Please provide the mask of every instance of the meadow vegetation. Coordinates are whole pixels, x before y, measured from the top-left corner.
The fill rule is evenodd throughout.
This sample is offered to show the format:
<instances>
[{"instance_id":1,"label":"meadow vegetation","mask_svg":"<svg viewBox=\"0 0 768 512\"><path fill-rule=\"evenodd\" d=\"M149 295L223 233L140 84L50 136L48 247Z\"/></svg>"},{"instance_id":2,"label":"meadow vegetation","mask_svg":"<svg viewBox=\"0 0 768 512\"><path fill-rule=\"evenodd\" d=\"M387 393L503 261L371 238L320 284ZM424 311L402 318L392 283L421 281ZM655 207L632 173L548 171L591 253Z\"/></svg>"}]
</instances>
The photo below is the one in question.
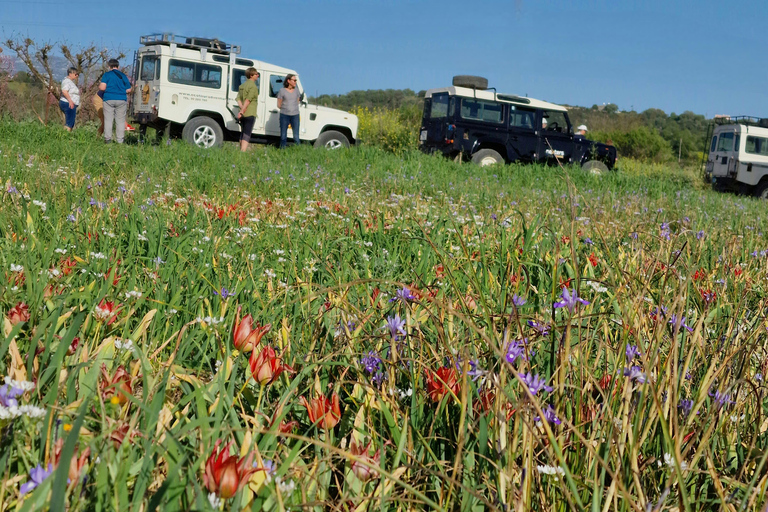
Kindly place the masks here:
<instances>
[{"instance_id":1,"label":"meadow vegetation","mask_svg":"<svg viewBox=\"0 0 768 512\"><path fill-rule=\"evenodd\" d=\"M404 149L395 154L366 145L332 153L299 146L282 152L265 146L241 155L233 145L207 152L176 141L154 145L103 145L91 125L67 134L62 128L0 121L0 310L2 314L0 410L0 510L464 510L569 511L754 510L764 506L768 474L768 418L765 398L768 243L764 232L765 204L751 198L714 193L706 188L695 171L620 158L618 170L598 177L576 167L510 166L476 167Z\"/></svg>"}]
</instances>

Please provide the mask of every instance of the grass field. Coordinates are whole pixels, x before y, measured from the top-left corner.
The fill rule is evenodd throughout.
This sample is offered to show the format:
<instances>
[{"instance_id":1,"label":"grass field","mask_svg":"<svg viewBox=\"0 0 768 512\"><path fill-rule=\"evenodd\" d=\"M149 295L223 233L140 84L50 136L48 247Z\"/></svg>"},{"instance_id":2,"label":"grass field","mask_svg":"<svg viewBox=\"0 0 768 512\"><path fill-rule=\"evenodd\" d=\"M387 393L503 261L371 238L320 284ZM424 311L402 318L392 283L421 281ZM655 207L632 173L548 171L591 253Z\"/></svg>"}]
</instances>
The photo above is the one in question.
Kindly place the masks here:
<instances>
[{"instance_id":1,"label":"grass field","mask_svg":"<svg viewBox=\"0 0 768 512\"><path fill-rule=\"evenodd\" d=\"M182 144L104 146L90 127L68 134L59 127L0 123L0 267L0 305L3 315L0 403L0 510L416 510L760 510L768 482L768 418L765 399L767 247L764 202L708 191L695 172L620 160L619 171L598 177L579 170L530 166L477 167L408 151L399 157L367 147L329 153L302 146L282 152L267 146L241 155L233 146L207 152Z\"/></svg>"}]
</instances>

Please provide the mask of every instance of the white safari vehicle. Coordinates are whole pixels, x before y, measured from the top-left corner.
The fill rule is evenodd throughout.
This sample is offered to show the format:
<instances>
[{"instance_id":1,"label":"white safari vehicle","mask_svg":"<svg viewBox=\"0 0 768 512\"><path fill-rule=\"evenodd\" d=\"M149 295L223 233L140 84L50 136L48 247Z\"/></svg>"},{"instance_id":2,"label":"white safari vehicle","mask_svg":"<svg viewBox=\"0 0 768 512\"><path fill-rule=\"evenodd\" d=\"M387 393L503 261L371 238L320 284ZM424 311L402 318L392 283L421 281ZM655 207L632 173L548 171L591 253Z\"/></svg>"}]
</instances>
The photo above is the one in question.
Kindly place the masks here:
<instances>
[{"instance_id":1,"label":"white safari vehicle","mask_svg":"<svg viewBox=\"0 0 768 512\"><path fill-rule=\"evenodd\" d=\"M245 79L245 69L255 67L261 73L257 83L259 88L258 115L253 132L254 139L272 142L279 140L280 133L277 94L287 73L298 74L292 70L257 60L239 57L240 48L217 40L178 36L171 34L154 34L141 37L134 64L134 91L131 107L132 117L139 122L143 132L148 125L180 136L185 140L200 147L208 148L221 145L224 139L239 139L240 126L237 120L238 106L236 100L238 89ZM302 98L300 109L300 140L314 143L315 147L340 148L355 144L359 120L355 115L335 109L307 104L299 76L296 83ZM294 136L289 128L288 140Z\"/></svg>"},{"instance_id":2,"label":"white safari vehicle","mask_svg":"<svg viewBox=\"0 0 768 512\"><path fill-rule=\"evenodd\" d=\"M730 190L757 196L768 200L768 118L716 116L705 169L707 176L712 182L713 188L717 190Z\"/></svg>"}]
</instances>

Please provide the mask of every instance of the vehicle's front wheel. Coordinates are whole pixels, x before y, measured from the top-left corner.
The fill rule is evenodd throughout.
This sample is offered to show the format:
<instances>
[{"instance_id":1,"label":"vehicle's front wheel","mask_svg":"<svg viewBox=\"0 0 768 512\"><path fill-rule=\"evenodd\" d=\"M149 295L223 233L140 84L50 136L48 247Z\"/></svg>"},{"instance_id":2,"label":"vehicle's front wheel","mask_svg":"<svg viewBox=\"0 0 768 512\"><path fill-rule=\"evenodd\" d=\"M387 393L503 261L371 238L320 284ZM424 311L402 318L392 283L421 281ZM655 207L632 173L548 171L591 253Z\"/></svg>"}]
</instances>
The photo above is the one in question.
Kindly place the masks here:
<instances>
[{"instance_id":1,"label":"vehicle's front wheel","mask_svg":"<svg viewBox=\"0 0 768 512\"><path fill-rule=\"evenodd\" d=\"M346 136L342 133L334 130L330 130L320 134L320 135L314 143L314 148L325 148L331 150L350 147L350 143Z\"/></svg>"},{"instance_id":2,"label":"vehicle's front wheel","mask_svg":"<svg viewBox=\"0 0 768 512\"><path fill-rule=\"evenodd\" d=\"M492 149L481 149L475 153L472 157L472 162L482 167L497 164L504 163L503 157L496 151Z\"/></svg>"},{"instance_id":3,"label":"vehicle's front wheel","mask_svg":"<svg viewBox=\"0 0 768 512\"><path fill-rule=\"evenodd\" d=\"M608 172L608 168L606 164L600 161L596 160L589 160L582 165L582 169L591 173L595 175L600 175Z\"/></svg>"},{"instance_id":4,"label":"vehicle's front wheel","mask_svg":"<svg viewBox=\"0 0 768 512\"><path fill-rule=\"evenodd\" d=\"M199 116L188 121L184 126L182 133L183 140L189 143L205 149L221 146L224 138L222 127L213 119L205 116Z\"/></svg>"}]
</instances>

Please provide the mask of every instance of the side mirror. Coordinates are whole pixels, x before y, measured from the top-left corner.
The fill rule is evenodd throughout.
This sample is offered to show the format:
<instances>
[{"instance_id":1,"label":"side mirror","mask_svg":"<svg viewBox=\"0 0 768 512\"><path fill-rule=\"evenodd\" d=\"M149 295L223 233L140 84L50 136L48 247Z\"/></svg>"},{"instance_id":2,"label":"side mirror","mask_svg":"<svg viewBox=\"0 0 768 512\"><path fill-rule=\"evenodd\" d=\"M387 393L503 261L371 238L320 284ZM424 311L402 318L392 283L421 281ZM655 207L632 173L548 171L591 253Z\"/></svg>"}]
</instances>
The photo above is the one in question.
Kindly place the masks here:
<instances>
[{"instance_id":1,"label":"side mirror","mask_svg":"<svg viewBox=\"0 0 768 512\"><path fill-rule=\"evenodd\" d=\"M306 96L304 92L301 92L300 97L300 103L304 105L307 105L308 103L306 99Z\"/></svg>"}]
</instances>

